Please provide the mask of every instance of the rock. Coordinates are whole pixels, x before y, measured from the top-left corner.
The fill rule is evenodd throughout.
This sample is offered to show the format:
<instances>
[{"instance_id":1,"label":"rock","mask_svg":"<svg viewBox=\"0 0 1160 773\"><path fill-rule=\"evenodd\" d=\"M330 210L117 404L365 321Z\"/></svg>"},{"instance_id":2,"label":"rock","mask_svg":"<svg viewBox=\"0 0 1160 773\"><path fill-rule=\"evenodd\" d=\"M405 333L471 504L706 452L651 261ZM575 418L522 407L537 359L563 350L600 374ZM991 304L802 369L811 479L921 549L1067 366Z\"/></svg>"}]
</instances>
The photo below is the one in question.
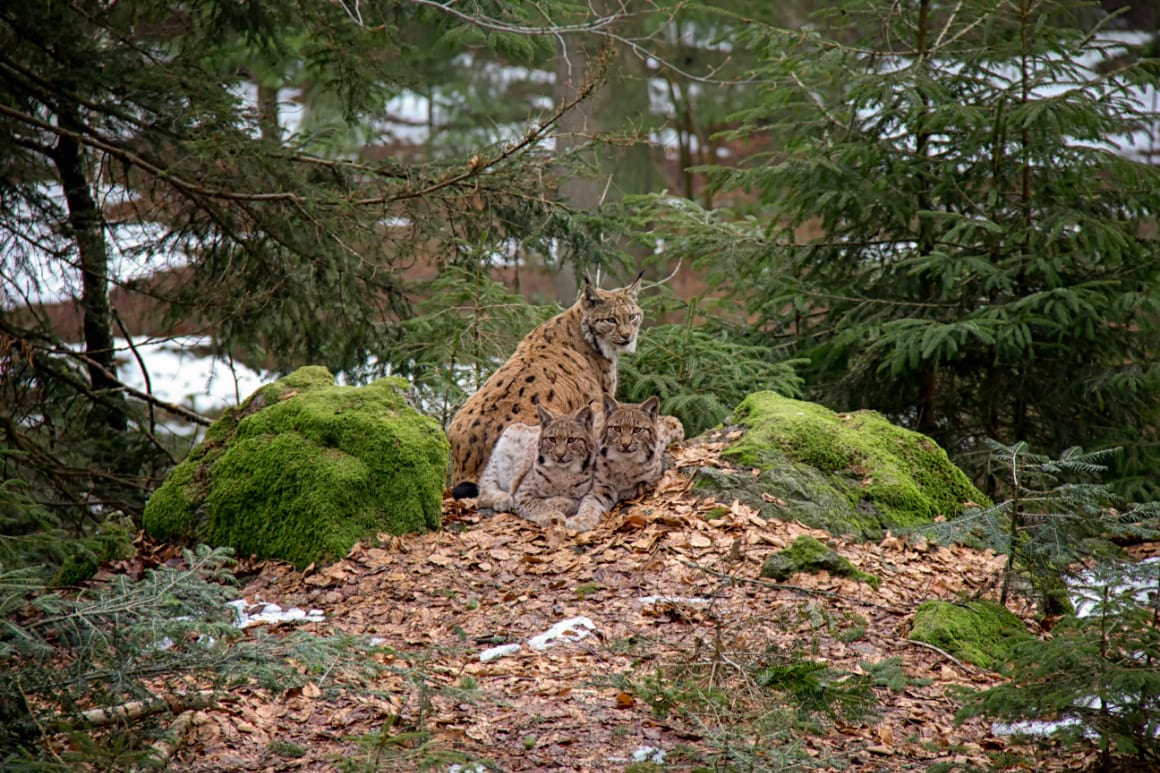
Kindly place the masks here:
<instances>
[{"instance_id":1,"label":"rock","mask_svg":"<svg viewBox=\"0 0 1160 773\"><path fill-rule=\"evenodd\" d=\"M845 558L813 537L804 535L796 538L792 544L783 550L768 556L761 570L760 576L784 582L797 572L813 572L824 570L833 575L849 577L868 584L877 589L880 582L878 577L859 570Z\"/></svg>"},{"instance_id":2,"label":"rock","mask_svg":"<svg viewBox=\"0 0 1160 773\"><path fill-rule=\"evenodd\" d=\"M751 393L735 410L733 419L745 432L724 450L722 457L745 469L738 471L708 469L695 471L697 487L723 501L737 499L761 510L764 516L799 521L813 527L862 539L879 539L888 529L903 529L929 522L939 516L951 518L963 513L966 501L985 506L991 503L948 458L944 450L924 435L896 426L874 411L836 413L816 404L785 398L771 392Z\"/></svg>"},{"instance_id":3,"label":"rock","mask_svg":"<svg viewBox=\"0 0 1160 773\"><path fill-rule=\"evenodd\" d=\"M959 603L937 600L923 602L916 610L909 638L933 645L956 657L984 668L994 669L1013 645L1033 638L1018 617L998 603L982 600Z\"/></svg>"},{"instance_id":4,"label":"rock","mask_svg":"<svg viewBox=\"0 0 1160 773\"><path fill-rule=\"evenodd\" d=\"M203 441L173 471L148 501L143 518L146 532L160 540L232 546L239 554L288 560L301 568L312 562L327 562L344 556L356 541L373 538L379 531L399 534L439 529L442 497L449 455L448 441L437 423L408 407L402 394L407 382L392 377L362 387L336 386L332 375L323 367L306 367L259 389L238 408L229 411L209 428Z\"/></svg>"}]
</instances>

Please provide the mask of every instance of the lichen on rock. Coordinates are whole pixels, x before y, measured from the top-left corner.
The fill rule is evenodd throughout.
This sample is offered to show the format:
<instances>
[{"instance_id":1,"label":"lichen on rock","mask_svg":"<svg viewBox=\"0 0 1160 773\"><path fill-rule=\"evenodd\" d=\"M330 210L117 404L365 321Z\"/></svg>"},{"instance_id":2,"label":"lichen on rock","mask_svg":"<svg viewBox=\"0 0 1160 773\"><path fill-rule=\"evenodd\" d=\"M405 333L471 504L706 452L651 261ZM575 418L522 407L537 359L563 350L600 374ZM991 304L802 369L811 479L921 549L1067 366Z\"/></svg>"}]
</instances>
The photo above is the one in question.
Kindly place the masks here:
<instances>
[{"instance_id":1,"label":"lichen on rock","mask_svg":"<svg viewBox=\"0 0 1160 773\"><path fill-rule=\"evenodd\" d=\"M204 439L172 473L148 501L143 520L147 532L162 540L232 546L239 554L288 560L299 566L341 558L357 540L373 538L379 532L398 534L432 530L440 527L442 494L449 454L446 438L438 424L407 406L403 393L407 383L397 378L383 379L362 387L337 386L326 368L308 366L259 389L238 408L229 411L208 430Z\"/></svg>"},{"instance_id":2,"label":"lichen on rock","mask_svg":"<svg viewBox=\"0 0 1160 773\"><path fill-rule=\"evenodd\" d=\"M993 669L1003 660L1013 645L1033 638L1018 617L998 603L982 600L959 603L937 600L923 602L916 610L909 638L936 646L954 656L984 668Z\"/></svg>"},{"instance_id":3,"label":"lichen on rock","mask_svg":"<svg viewBox=\"0 0 1160 773\"><path fill-rule=\"evenodd\" d=\"M815 572L823 570L833 575L848 577L868 584L877 590L881 580L876 576L859 570L847 559L815 538L807 535L803 535L796 538L790 546L767 557L761 569L760 576L784 582L797 572Z\"/></svg>"},{"instance_id":4,"label":"lichen on rock","mask_svg":"<svg viewBox=\"0 0 1160 773\"><path fill-rule=\"evenodd\" d=\"M699 476L698 488L759 507L766 516L794 520L838 534L874 540L890 529L903 529L931 521L938 516L955 517L963 512L965 501L986 505L990 502L949 459L944 450L926 436L895 425L873 410L838 414L822 406L782 397L770 391L750 394L734 411L733 421L745 431L721 455L744 471L707 471Z\"/></svg>"}]
</instances>

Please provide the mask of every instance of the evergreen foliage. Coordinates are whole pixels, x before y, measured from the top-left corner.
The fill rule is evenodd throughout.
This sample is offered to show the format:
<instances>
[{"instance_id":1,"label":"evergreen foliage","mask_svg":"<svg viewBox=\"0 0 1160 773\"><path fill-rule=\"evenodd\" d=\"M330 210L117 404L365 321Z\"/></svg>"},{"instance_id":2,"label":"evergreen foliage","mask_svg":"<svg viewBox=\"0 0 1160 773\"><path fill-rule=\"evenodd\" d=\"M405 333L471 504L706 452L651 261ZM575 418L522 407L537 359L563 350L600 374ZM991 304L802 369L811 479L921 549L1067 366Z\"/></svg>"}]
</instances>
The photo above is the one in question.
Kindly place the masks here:
<instances>
[{"instance_id":1,"label":"evergreen foliage","mask_svg":"<svg viewBox=\"0 0 1160 773\"><path fill-rule=\"evenodd\" d=\"M98 762L110 770L148 764L160 722L178 705L207 705L238 685L245 684L276 692L302 686L314 670L374 669L374 662L357 663L356 641L295 635L282 638L246 636L230 623L231 609L224 603L236 595L228 552L203 548L186 552L181 566L164 565L145 571L140 580L121 574L83 593L48 592L32 568L0 572L0 750L0 765L6 770L71 770L78 764ZM161 706L137 718L127 708L133 700ZM68 734L71 750L56 751L49 739L58 732Z\"/></svg>"},{"instance_id":2,"label":"evergreen foliage","mask_svg":"<svg viewBox=\"0 0 1160 773\"><path fill-rule=\"evenodd\" d=\"M705 167L721 200L735 199L734 209L711 212L666 198L656 202L669 221L661 228L670 253L697 258L743 301L769 340L793 342L792 354L810 357L806 395L841 410L870 406L934 438L964 464L984 437L1026 441L1053 454L1080 444L1124 447L1116 472L1120 487L1138 494L1155 488L1145 472L1158 464L1153 432L1159 371L1153 357L1160 309L1160 245L1154 233L1160 210L1160 167L1116 151L1118 142L1137 133L1155 132L1156 112L1133 96L1157 80L1157 62L1079 22L1093 17L1055 0L979 0L953 5L856 0L844 3L822 22L835 31L787 33L753 24L738 40L763 56L754 73L761 104L736 116L742 125L728 137L739 142L771 137L775 148L734 167Z\"/></svg>"},{"instance_id":3,"label":"evergreen foliage","mask_svg":"<svg viewBox=\"0 0 1160 773\"><path fill-rule=\"evenodd\" d=\"M485 137L465 131L447 148L429 148L422 159L385 152L394 138L380 120L387 101L408 88L433 95L452 61L499 54L522 62L543 61L555 44L537 3L480 3L461 16L419 3L349 4L134 0L109 5L37 4L0 10L1 157L12 172L1 184L0 353L3 443L7 449L0 478L25 481L35 503L64 513L68 525L87 530L109 509L137 516L161 471L175 460L154 427L159 402L148 394L127 395L116 377L117 361L135 357L114 339L128 337L109 293L157 308L164 322L211 330L215 354L244 357L281 373L307 363L354 375L369 363L413 363L405 322L416 315L413 279L419 266L482 273L504 261L502 248L518 237L521 258L558 255L578 269L615 262L610 248L556 199L542 145L558 118L596 87L600 70L548 109L529 92L516 100L475 100L473 121L492 127ZM34 301L60 285L75 300L84 346L65 345L67 333ZM293 135L278 121L289 99L299 98L307 117ZM491 14L518 32L484 32L471 14Z\"/></svg>"},{"instance_id":4,"label":"evergreen foliage","mask_svg":"<svg viewBox=\"0 0 1160 773\"><path fill-rule=\"evenodd\" d=\"M787 397L799 397L802 382L796 371L805 360L784 360L768 345L748 341L740 332L719 320L698 316L697 302L688 305L684 324L660 324L645 329L639 335L636 354L623 358L620 363L618 393L624 401L640 402L652 395L660 397L662 413L678 416L688 438L720 423L745 396L755 391L773 391Z\"/></svg>"},{"instance_id":5,"label":"evergreen foliage","mask_svg":"<svg viewBox=\"0 0 1160 773\"><path fill-rule=\"evenodd\" d=\"M1012 722L1055 720L1049 735L1069 746L1088 743L1094 735L1102 757L1103 769L1114 770L1131 758L1144 766L1160 765L1160 624L1160 563L1153 561L1137 565L1105 564L1089 574L1075 589L1089 598L1080 614L1069 615L1052 629L1051 638L1019 644L1008 653L1004 670L1011 680L970 697L957 717L985 716Z\"/></svg>"},{"instance_id":6,"label":"evergreen foliage","mask_svg":"<svg viewBox=\"0 0 1160 773\"><path fill-rule=\"evenodd\" d=\"M494 370L509 357L527 332L560 310L557 306L533 306L522 296L511 292L477 268L450 266L434 278L417 287L421 299L416 303L415 315L400 325L390 348L390 359L383 363L393 373L406 377L413 386L419 406L446 426L464 400L484 383Z\"/></svg>"},{"instance_id":7,"label":"evergreen foliage","mask_svg":"<svg viewBox=\"0 0 1160 773\"><path fill-rule=\"evenodd\" d=\"M1086 452L1078 447L1065 450L1057 459L1033 452L1022 442L1008 446L989 439L989 466L1004 497L992 507L976 507L953 519L919 528L939 541L959 541L977 544L1007 555L1000 600L1007 604L1013 578L1021 578L1034 588L1044 614L1055 614L1068 606L1063 578L1071 573L1068 569L1081 560L1114 556L1119 552L1112 540L1135 541L1160 538L1160 510L1155 503L1123 506L1108 486L1095 481L1095 476L1105 471L1117 448Z\"/></svg>"}]
</instances>

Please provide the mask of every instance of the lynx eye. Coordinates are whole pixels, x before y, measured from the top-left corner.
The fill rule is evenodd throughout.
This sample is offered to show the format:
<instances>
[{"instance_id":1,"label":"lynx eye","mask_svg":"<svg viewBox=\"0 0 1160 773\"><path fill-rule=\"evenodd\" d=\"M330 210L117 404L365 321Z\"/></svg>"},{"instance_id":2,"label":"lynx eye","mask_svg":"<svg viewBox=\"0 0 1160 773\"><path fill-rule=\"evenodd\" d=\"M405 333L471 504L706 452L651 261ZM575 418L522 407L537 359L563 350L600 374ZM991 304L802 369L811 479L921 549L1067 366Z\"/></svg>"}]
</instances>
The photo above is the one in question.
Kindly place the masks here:
<instances>
[{"instance_id":1,"label":"lynx eye","mask_svg":"<svg viewBox=\"0 0 1160 773\"><path fill-rule=\"evenodd\" d=\"M641 314L637 313L632 313L629 317L630 322L638 322L641 318Z\"/></svg>"}]
</instances>

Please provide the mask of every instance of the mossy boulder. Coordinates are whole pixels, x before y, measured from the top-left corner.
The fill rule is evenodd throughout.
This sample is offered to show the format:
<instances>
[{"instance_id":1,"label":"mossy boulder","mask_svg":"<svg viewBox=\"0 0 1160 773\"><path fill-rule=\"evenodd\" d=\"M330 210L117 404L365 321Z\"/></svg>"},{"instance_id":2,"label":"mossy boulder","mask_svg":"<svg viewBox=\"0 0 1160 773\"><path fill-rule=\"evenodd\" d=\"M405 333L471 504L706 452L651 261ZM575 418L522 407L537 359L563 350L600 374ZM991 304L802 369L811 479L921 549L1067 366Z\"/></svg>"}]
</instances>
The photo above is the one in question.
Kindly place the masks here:
<instances>
[{"instance_id":1,"label":"mossy boulder","mask_svg":"<svg viewBox=\"0 0 1160 773\"><path fill-rule=\"evenodd\" d=\"M746 397L734 412L733 419L745 432L725 449L722 457L741 467L741 471L707 469L698 472L697 486L724 500L738 499L760 509L766 516L799 521L813 527L866 539L876 539L889 529L901 530L928 522L938 516L952 518L963 512L966 501L986 506L990 502L949 459L944 451L927 436L896 426L873 410L839 414L815 404L782 397L772 392L757 392Z\"/></svg>"},{"instance_id":2,"label":"mossy boulder","mask_svg":"<svg viewBox=\"0 0 1160 773\"><path fill-rule=\"evenodd\" d=\"M909 638L936 646L950 654L984 668L993 669L1004 659L1012 647L1033 638L1019 618L999 603L983 600L961 603L933 600L922 603L916 610Z\"/></svg>"},{"instance_id":3,"label":"mossy boulder","mask_svg":"<svg viewBox=\"0 0 1160 773\"><path fill-rule=\"evenodd\" d=\"M820 541L807 535L801 535L790 546L767 557L760 572L761 577L769 578L781 582L788 580L793 574L800 572L810 573L824 570L833 575L847 577L866 583L877 589L880 583L878 576L860 571L847 559Z\"/></svg>"},{"instance_id":4,"label":"mossy boulder","mask_svg":"<svg viewBox=\"0 0 1160 773\"><path fill-rule=\"evenodd\" d=\"M239 554L288 560L299 566L342 558L357 540L372 538L380 531L396 534L429 531L440 527L442 495L449 453L448 441L438 424L409 407L404 398L405 380L385 378L362 387L336 386L332 375L323 367L306 367L259 389L238 408L229 411L209 428L204 439L172 472L147 503L143 518L146 532L161 540L233 547Z\"/></svg>"}]
</instances>

